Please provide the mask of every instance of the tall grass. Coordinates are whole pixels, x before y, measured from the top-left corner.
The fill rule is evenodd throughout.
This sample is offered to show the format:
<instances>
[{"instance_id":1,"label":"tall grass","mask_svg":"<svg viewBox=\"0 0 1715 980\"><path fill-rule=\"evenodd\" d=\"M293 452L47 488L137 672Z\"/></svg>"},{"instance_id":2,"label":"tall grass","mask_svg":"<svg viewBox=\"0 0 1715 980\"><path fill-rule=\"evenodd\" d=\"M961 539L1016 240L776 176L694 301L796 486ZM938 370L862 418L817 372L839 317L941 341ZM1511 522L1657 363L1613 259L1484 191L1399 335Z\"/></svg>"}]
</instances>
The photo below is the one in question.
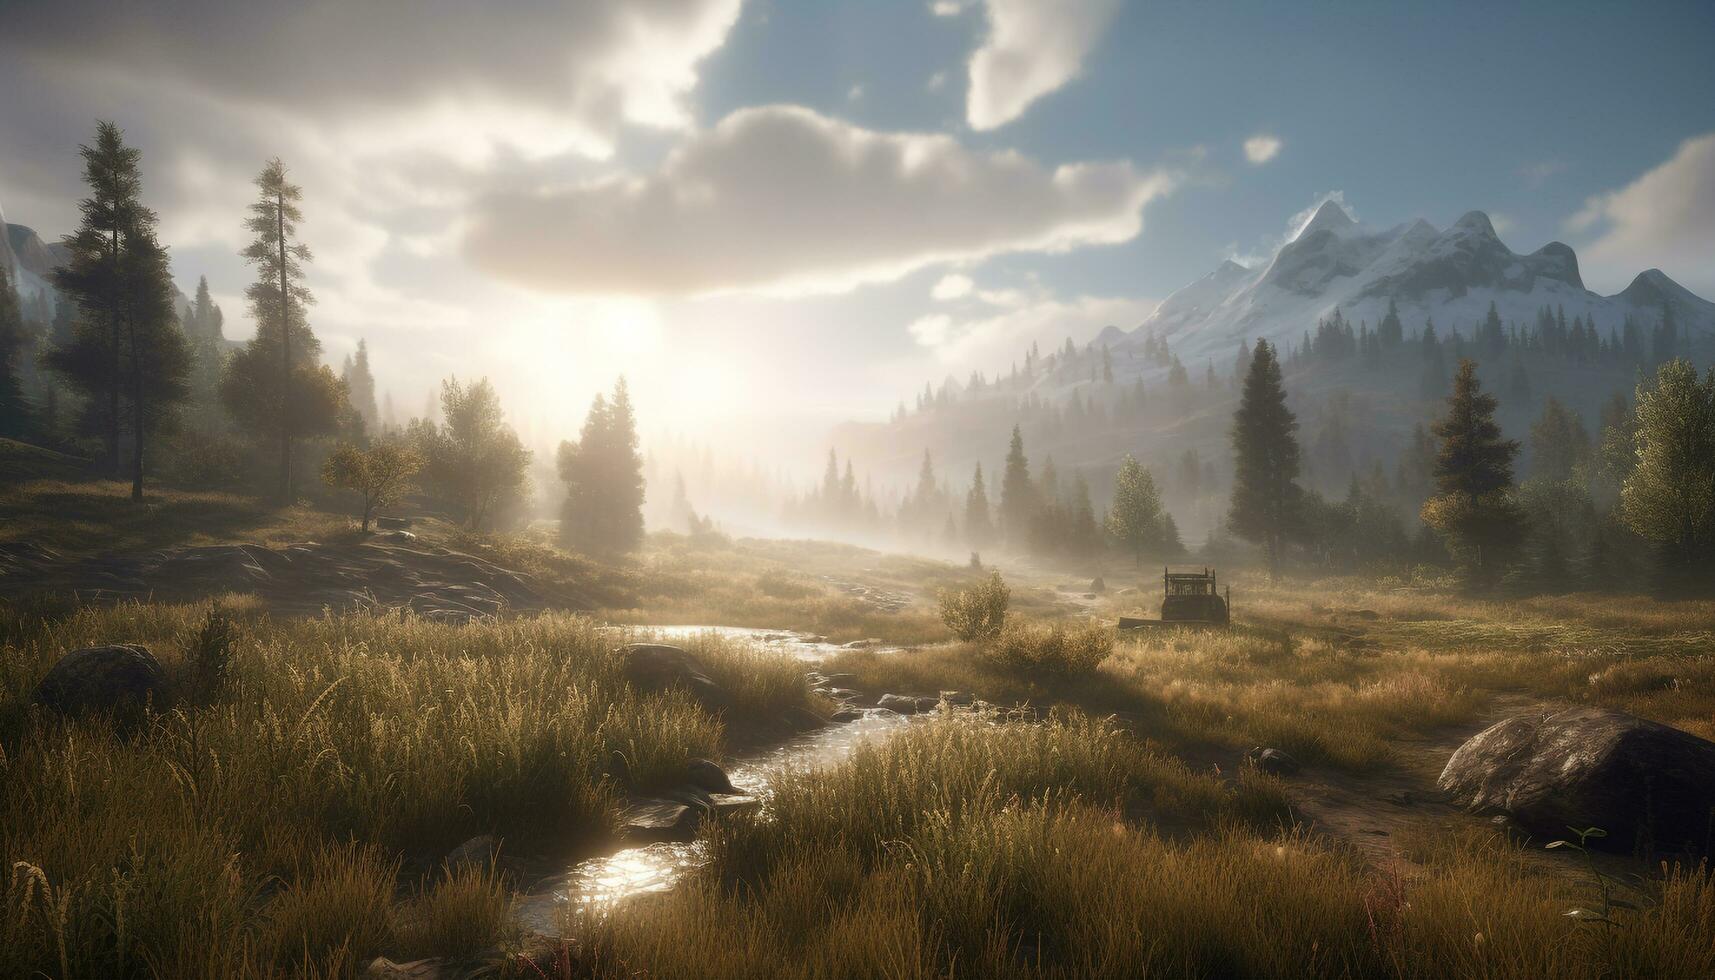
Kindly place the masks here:
<instances>
[{"instance_id":1,"label":"tall grass","mask_svg":"<svg viewBox=\"0 0 1715 980\"><path fill-rule=\"evenodd\" d=\"M222 629L223 675L218 685L187 683L210 669L207 603L187 606L129 605L52 614L0 606L0 857L9 870L0 975L203 975L227 972L233 956L255 970L348 971L397 944L443 952L496 938L494 884L454 878L410 900L412 927L401 933L400 903L438 870L440 857L466 838L489 832L504 839L509 852L579 853L610 839L621 793L679 783L688 758L721 756L724 725L680 692L637 692L623 681L614 638L584 618L556 615L448 626L405 616L353 615L277 623L239 610L230 630ZM173 681L142 726L120 731L101 718L64 720L28 703L35 684L61 653L76 646L113 639L146 643L165 661ZM698 651L747 709L764 712L811 704L798 668L730 643L708 643ZM622 777L613 776L615 755L626 758Z\"/></svg>"},{"instance_id":2,"label":"tall grass","mask_svg":"<svg viewBox=\"0 0 1715 980\"><path fill-rule=\"evenodd\" d=\"M1561 914L1580 898L1564 879L1544 874L1502 837L1477 832L1440 838L1409 874L1373 870L1349 848L1290 829L1268 829L1276 792L1266 780L1232 789L1159 760L1101 724L1071 717L1039 728L943 718L864 751L831 772L790 778L773 794L771 813L720 828L709 837L714 860L706 876L681 890L579 925L578 975L683 977L974 976L1514 977L1701 976L1715 968L1715 890L1704 873L1669 869L1645 887L1640 909L1619 912L1619 925L1595 930Z\"/></svg>"}]
</instances>

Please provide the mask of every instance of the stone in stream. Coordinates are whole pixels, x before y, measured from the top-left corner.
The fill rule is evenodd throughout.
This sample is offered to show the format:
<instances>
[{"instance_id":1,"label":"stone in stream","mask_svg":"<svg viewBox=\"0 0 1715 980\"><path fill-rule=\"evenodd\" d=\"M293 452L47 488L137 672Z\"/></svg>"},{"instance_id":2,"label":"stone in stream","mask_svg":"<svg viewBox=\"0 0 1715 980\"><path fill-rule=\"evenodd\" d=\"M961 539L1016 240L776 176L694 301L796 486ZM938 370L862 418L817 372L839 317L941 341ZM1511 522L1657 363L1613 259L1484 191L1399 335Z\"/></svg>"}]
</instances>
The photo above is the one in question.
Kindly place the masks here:
<instances>
[{"instance_id":1,"label":"stone in stream","mask_svg":"<svg viewBox=\"0 0 1715 980\"><path fill-rule=\"evenodd\" d=\"M893 694L885 694L877 702L877 707L887 709L902 715L912 715L922 712L933 710L938 702L937 698L922 697Z\"/></svg>"},{"instance_id":2,"label":"stone in stream","mask_svg":"<svg viewBox=\"0 0 1715 980\"><path fill-rule=\"evenodd\" d=\"M840 709L831 715L830 720L835 723L842 724L858 721L865 717L865 712L861 709L848 707Z\"/></svg>"},{"instance_id":3,"label":"stone in stream","mask_svg":"<svg viewBox=\"0 0 1715 980\"><path fill-rule=\"evenodd\" d=\"M1582 707L1549 714L1532 713L1505 719L1473 736L1452 754L1437 783L1457 804L1477 813L1500 813L1544 840L1574 839L1573 828L1599 827L1607 836L1590 840L1593 845L1629 852L1654 853L1679 852L1711 854L1715 824L1715 743L1683 731L1606 708Z\"/></svg>"},{"instance_id":4,"label":"stone in stream","mask_svg":"<svg viewBox=\"0 0 1715 980\"><path fill-rule=\"evenodd\" d=\"M158 695L165 679L161 666L145 647L135 644L110 644L73 650L59 659L39 684L34 696L37 703L66 714L137 707L152 696Z\"/></svg>"},{"instance_id":5,"label":"stone in stream","mask_svg":"<svg viewBox=\"0 0 1715 980\"><path fill-rule=\"evenodd\" d=\"M486 875L493 871L500 846L499 842L493 835L485 834L467 840L448 853L443 862L449 872L455 872L468 867L477 869Z\"/></svg>"},{"instance_id":6,"label":"stone in stream","mask_svg":"<svg viewBox=\"0 0 1715 980\"><path fill-rule=\"evenodd\" d=\"M711 793L734 793L735 789L723 768L711 760L702 758L695 758L688 761L686 768L687 778L691 785Z\"/></svg>"},{"instance_id":7,"label":"stone in stream","mask_svg":"<svg viewBox=\"0 0 1715 980\"><path fill-rule=\"evenodd\" d=\"M969 692L955 691L940 691L939 696L939 701L955 707L971 707L975 702L975 696Z\"/></svg>"},{"instance_id":8,"label":"stone in stream","mask_svg":"<svg viewBox=\"0 0 1715 980\"><path fill-rule=\"evenodd\" d=\"M635 802L626 809L623 818L623 836L631 840L647 842L685 841L693 839L699 815L688 805L667 800L650 799Z\"/></svg>"},{"instance_id":9,"label":"stone in stream","mask_svg":"<svg viewBox=\"0 0 1715 980\"><path fill-rule=\"evenodd\" d=\"M1271 747L1267 748L1258 746L1248 751L1245 756L1245 761L1263 773L1280 776L1296 774L1301 768L1300 763L1284 751Z\"/></svg>"},{"instance_id":10,"label":"stone in stream","mask_svg":"<svg viewBox=\"0 0 1715 980\"><path fill-rule=\"evenodd\" d=\"M620 648L623 675L634 686L646 691L663 691L676 687L685 689L703 706L713 711L723 711L731 704L727 693L703 671L700 661L689 652L679 647L653 643L633 643Z\"/></svg>"}]
</instances>

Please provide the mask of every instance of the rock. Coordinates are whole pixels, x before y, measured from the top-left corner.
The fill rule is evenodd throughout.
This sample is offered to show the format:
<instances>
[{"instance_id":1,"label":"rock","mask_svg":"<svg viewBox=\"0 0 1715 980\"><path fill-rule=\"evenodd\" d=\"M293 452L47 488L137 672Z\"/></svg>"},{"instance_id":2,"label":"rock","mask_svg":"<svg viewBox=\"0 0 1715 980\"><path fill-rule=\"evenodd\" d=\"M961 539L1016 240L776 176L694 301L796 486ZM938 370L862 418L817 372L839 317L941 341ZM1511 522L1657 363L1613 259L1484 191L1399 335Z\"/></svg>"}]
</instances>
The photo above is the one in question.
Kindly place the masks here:
<instances>
[{"instance_id":1,"label":"rock","mask_svg":"<svg viewBox=\"0 0 1715 980\"><path fill-rule=\"evenodd\" d=\"M861 691L849 688L832 688L827 693L833 698L845 703L852 703L861 701L865 698Z\"/></svg>"},{"instance_id":2,"label":"rock","mask_svg":"<svg viewBox=\"0 0 1715 980\"><path fill-rule=\"evenodd\" d=\"M865 638L851 641L842 645L842 649L867 649L881 646L883 641L877 638Z\"/></svg>"},{"instance_id":3,"label":"rock","mask_svg":"<svg viewBox=\"0 0 1715 980\"><path fill-rule=\"evenodd\" d=\"M1102 593L1106 591L1105 581L1100 575L1092 580L1089 586L1088 591L1092 593Z\"/></svg>"},{"instance_id":4,"label":"rock","mask_svg":"<svg viewBox=\"0 0 1715 980\"><path fill-rule=\"evenodd\" d=\"M135 644L111 644L74 650L60 658L41 681L35 693L36 702L63 713L71 714L136 707L159 692L165 679L161 666L145 647Z\"/></svg>"},{"instance_id":5,"label":"rock","mask_svg":"<svg viewBox=\"0 0 1715 980\"><path fill-rule=\"evenodd\" d=\"M661 799L646 799L634 802L625 812L623 819L623 835L628 839L647 842L688 841L694 838L699 813L686 804Z\"/></svg>"},{"instance_id":6,"label":"rock","mask_svg":"<svg viewBox=\"0 0 1715 980\"><path fill-rule=\"evenodd\" d=\"M437 958L428 958L401 963L396 962L384 957L377 957L368 964L361 976L375 980L437 980L442 977L452 975L450 970L444 969L447 965L444 961Z\"/></svg>"},{"instance_id":7,"label":"rock","mask_svg":"<svg viewBox=\"0 0 1715 980\"><path fill-rule=\"evenodd\" d=\"M826 684L835 687L846 687L856 682L856 676L851 673L842 672L825 675L823 679Z\"/></svg>"},{"instance_id":8,"label":"rock","mask_svg":"<svg viewBox=\"0 0 1715 980\"><path fill-rule=\"evenodd\" d=\"M782 722L789 728L799 731L810 731L823 727L826 721L823 717L801 706L794 705L786 709L780 717Z\"/></svg>"},{"instance_id":9,"label":"rock","mask_svg":"<svg viewBox=\"0 0 1715 980\"><path fill-rule=\"evenodd\" d=\"M501 843L493 836L485 834L467 840L448 853L444 860L445 865L450 873L466 867L474 867L486 873L492 873Z\"/></svg>"},{"instance_id":10,"label":"rock","mask_svg":"<svg viewBox=\"0 0 1715 980\"><path fill-rule=\"evenodd\" d=\"M375 523L378 528L384 530L405 530L411 527L413 522L411 518L405 517L398 517L376 516Z\"/></svg>"},{"instance_id":11,"label":"rock","mask_svg":"<svg viewBox=\"0 0 1715 980\"><path fill-rule=\"evenodd\" d=\"M1254 747L1245 754L1245 761L1262 772L1276 776L1297 774L1301 769L1300 763L1288 754L1276 748Z\"/></svg>"},{"instance_id":12,"label":"rock","mask_svg":"<svg viewBox=\"0 0 1715 980\"><path fill-rule=\"evenodd\" d=\"M686 765L688 781L694 786L711 793L731 793L735 790L726 772L716 763L708 759L693 758Z\"/></svg>"},{"instance_id":13,"label":"rock","mask_svg":"<svg viewBox=\"0 0 1715 980\"><path fill-rule=\"evenodd\" d=\"M691 653L679 647L652 643L632 643L621 648L622 671L626 679L635 686L645 691L662 691L676 687L685 689L703 706L714 711L724 711L731 702L725 691L704 672L700 663Z\"/></svg>"},{"instance_id":14,"label":"rock","mask_svg":"<svg viewBox=\"0 0 1715 980\"><path fill-rule=\"evenodd\" d=\"M975 703L975 696L968 692L954 691L940 691L939 696L939 701L956 707L968 707Z\"/></svg>"},{"instance_id":15,"label":"rock","mask_svg":"<svg viewBox=\"0 0 1715 980\"><path fill-rule=\"evenodd\" d=\"M835 723L844 724L860 720L866 715L863 710L855 708L842 708L832 714L830 720Z\"/></svg>"},{"instance_id":16,"label":"rock","mask_svg":"<svg viewBox=\"0 0 1715 980\"><path fill-rule=\"evenodd\" d=\"M735 793L714 793L709 795L709 806L712 812L717 815L752 811L760 807L760 800L751 794Z\"/></svg>"},{"instance_id":17,"label":"rock","mask_svg":"<svg viewBox=\"0 0 1715 980\"><path fill-rule=\"evenodd\" d=\"M889 693L882 696L877 703L877 707L889 710L901 715L915 715L919 712L920 699L913 696L907 696Z\"/></svg>"},{"instance_id":18,"label":"rock","mask_svg":"<svg viewBox=\"0 0 1715 980\"><path fill-rule=\"evenodd\" d=\"M1585 706L1548 715L1530 714L1506 719L1473 736L1452 754L1437 783L1457 804L1477 813L1498 812L1545 840L1572 838L1572 828L1600 827L1608 836L1592 839L1592 844L1628 852L1711 852L1711 829L1715 822L1715 743L1670 727L1609 709Z\"/></svg>"}]
</instances>

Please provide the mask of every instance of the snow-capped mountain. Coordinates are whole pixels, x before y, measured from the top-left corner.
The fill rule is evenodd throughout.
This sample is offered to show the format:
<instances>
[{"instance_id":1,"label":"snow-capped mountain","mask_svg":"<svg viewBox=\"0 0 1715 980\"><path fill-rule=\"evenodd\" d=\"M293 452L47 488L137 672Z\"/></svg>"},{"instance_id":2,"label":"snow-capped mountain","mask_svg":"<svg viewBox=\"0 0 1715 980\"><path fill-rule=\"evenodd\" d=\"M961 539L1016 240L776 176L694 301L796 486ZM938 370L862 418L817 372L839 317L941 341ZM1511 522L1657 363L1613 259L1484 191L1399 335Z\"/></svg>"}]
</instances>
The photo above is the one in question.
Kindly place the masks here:
<instances>
[{"instance_id":1,"label":"snow-capped mountain","mask_svg":"<svg viewBox=\"0 0 1715 980\"><path fill-rule=\"evenodd\" d=\"M1670 305L1680 326L1696 335L1715 334L1715 305L1683 288L1657 269L1641 272L1625 291L1606 297L1584 288L1573 249L1554 241L1529 254L1516 254L1501 241L1486 213L1472 210L1443 232L1422 220L1379 232L1362 229L1336 202L1330 201L1266 263L1250 269L1229 260L1207 276L1175 292L1119 346L1140 345L1146 336L1163 337L1181 357L1226 356L1243 341L1264 338L1281 345L1293 342L1338 308L1347 320L1377 324L1393 301L1410 335L1431 316L1443 333L1456 327L1468 336L1494 303L1503 321L1529 324L1543 306L1564 308L1565 315L1592 318L1603 336L1630 317L1644 327L1658 323L1664 303Z\"/></svg>"}]
</instances>

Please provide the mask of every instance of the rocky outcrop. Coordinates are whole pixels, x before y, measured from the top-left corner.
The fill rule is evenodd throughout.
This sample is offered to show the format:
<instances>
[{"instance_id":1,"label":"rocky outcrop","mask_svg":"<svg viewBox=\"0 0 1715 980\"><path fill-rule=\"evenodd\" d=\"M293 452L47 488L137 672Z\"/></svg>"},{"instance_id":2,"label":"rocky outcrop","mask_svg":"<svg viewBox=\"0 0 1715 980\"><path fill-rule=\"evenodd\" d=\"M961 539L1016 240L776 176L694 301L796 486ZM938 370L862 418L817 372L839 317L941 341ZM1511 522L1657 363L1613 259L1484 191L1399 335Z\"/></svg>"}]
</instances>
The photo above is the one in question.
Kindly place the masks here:
<instances>
[{"instance_id":1,"label":"rocky outcrop","mask_svg":"<svg viewBox=\"0 0 1715 980\"><path fill-rule=\"evenodd\" d=\"M1294 775L1302 769L1301 764L1294 758L1285 752L1276 748L1259 746L1251 748L1245 755L1246 763L1256 769L1267 774L1279 776Z\"/></svg>"},{"instance_id":2,"label":"rocky outcrop","mask_svg":"<svg viewBox=\"0 0 1715 980\"><path fill-rule=\"evenodd\" d=\"M1547 715L1531 714L1507 718L1472 737L1451 756L1438 783L1459 804L1477 813L1499 813L1545 840L1570 837L1574 828L1600 827L1608 836L1592 842L1623 851L1710 853L1715 819L1715 743L1676 729L1610 709L1578 708Z\"/></svg>"},{"instance_id":3,"label":"rocky outcrop","mask_svg":"<svg viewBox=\"0 0 1715 980\"><path fill-rule=\"evenodd\" d=\"M35 693L35 702L66 714L133 710L160 693L164 678L162 667L144 646L133 644L111 644L73 650L62 657L41 681Z\"/></svg>"},{"instance_id":4,"label":"rocky outcrop","mask_svg":"<svg viewBox=\"0 0 1715 980\"><path fill-rule=\"evenodd\" d=\"M89 599L151 599L189 601L227 592L256 594L273 612L314 616L324 609L340 610L408 608L422 617L461 623L507 610L536 610L550 604L530 578L468 554L397 539L371 541L331 544L311 543L274 548L248 544L182 548L84 558L61 555L26 542L0 542L0 598L47 592ZM579 607L587 603L556 595L553 605Z\"/></svg>"}]
</instances>

